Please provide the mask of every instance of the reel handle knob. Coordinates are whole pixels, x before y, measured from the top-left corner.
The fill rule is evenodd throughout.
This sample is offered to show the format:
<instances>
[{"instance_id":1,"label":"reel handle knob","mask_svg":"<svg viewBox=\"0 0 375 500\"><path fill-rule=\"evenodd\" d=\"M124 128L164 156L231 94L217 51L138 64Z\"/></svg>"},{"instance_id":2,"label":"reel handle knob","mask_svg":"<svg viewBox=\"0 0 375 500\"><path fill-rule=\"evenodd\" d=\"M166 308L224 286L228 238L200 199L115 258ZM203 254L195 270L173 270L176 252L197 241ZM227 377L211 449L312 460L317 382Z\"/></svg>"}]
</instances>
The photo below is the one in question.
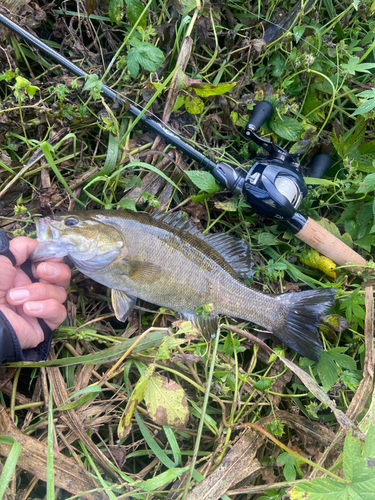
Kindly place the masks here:
<instances>
[{"instance_id":1,"label":"reel handle knob","mask_svg":"<svg viewBox=\"0 0 375 500\"><path fill-rule=\"evenodd\" d=\"M319 155L315 156L312 162L311 169L310 167L309 177L318 178L322 178L332 165L332 161L330 157L326 154L317 154Z\"/></svg>"},{"instance_id":2,"label":"reel handle knob","mask_svg":"<svg viewBox=\"0 0 375 500\"><path fill-rule=\"evenodd\" d=\"M273 107L271 103L267 101L259 101L255 106L252 112L251 116L247 125L247 130L252 132L256 131L272 116L273 112Z\"/></svg>"}]
</instances>

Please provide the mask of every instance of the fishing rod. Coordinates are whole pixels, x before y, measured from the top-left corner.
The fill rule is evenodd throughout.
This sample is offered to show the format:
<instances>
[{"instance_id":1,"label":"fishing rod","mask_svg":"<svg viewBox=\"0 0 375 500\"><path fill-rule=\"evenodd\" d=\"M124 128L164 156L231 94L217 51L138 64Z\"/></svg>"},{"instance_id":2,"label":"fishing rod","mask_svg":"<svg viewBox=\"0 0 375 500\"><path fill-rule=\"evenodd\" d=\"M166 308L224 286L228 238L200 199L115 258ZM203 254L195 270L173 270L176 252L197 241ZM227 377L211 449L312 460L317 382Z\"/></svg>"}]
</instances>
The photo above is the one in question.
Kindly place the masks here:
<instances>
[{"instance_id":1,"label":"fishing rod","mask_svg":"<svg viewBox=\"0 0 375 500\"><path fill-rule=\"evenodd\" d=\"M311 218L303 215L297 211L307 190L296 155L291 154L280 146L259 136L256 131L273 115L273 106L267 101L262 101L256 104L246 128L246 136L268 152L268 156L258 156L254 165L247 171L241 167L234 167L224 162L215 162L188 143L168 126L151 118L129 100L103 84L101 90L107 97L125 104L130 112L167 141L211 173L218 182L234 194L242 194L256 213L271 219L280 221L300 239L321 253L340 265L355 264L360 267L366 265L366 260ZM36 37L0 13L0 24L4 25L53 60L77 76L86 78L90 75ZM313 159L311 176L321 177L331 165L331 159L326 155L319 155Z\"/></svg>"}]
</instances>

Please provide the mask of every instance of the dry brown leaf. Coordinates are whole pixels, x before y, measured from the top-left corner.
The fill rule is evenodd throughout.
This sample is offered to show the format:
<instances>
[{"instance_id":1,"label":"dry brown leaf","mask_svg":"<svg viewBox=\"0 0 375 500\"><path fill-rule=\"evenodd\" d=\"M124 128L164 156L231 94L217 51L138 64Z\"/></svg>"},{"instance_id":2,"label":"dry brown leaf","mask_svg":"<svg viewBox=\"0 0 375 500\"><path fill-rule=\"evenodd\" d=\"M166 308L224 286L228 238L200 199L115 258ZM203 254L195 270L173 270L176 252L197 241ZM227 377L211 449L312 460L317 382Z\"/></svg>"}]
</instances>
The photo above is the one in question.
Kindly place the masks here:
<instances>
[{"instance_id":1,"label":"dry brown leaf","mask_svg":"<svg viewBox=\"0 0 375 500\"><path fill-rule=\"evenodd\" d=\"M2 435L13 437L22 447L21 453L17 463L19 467L29 472L37 477L41 480L46 481L47 477L47 446L35 439L25 434L15 426L5 408L0 405L0 427ZM104 500L108 496L103 492L99 492L83 493L99 487L86 471L82 468L72 459L66 457L57 452L54 452L54 478L55 486L63 489L73 494L78 494L83 498L90 500ZM11 447L7 445L0 443L0 455L7 457L10 451Z\"/></svg>"},{"instance_id":2,"label":"dry brown leaf","mask_svg":"<svg viewBox=\"0 0 375 500\"><path fill-rule=\"evenodd\" d=\"M219 467L210 475L196 486L187 497L187 500L214 500L218 499L229 490L232 485L236 484L251 475L260 473L262 468L261 464L255 459L255 455L258 449L264 442L264 436L249 429L234 445L223 460Z\"/></svg>"}]
</instances>

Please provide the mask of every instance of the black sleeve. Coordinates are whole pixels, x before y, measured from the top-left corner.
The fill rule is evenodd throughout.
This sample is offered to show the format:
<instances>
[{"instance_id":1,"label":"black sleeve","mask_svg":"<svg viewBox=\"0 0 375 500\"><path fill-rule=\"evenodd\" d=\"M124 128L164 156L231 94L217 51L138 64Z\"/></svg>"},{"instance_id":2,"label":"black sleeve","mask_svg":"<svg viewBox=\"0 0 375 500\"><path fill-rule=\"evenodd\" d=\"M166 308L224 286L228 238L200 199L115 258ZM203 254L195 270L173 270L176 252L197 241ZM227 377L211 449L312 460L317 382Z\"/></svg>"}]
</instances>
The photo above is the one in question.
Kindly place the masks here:
<instances>
[{"instance_id":1,"label":"black sleeve","mask_svg":"<svg viewBox=\"0 0 375 500\"><path fill-rule=\"evenodd\" d=\"M11 324L1 310L0 312L0 364L4 362L19 361L43 361L47 359L54 333L43 320L39 319L39 322L44 334L44 340L34 348L31 348L22 350L16 334Z\"/></svg>"}]
</instances>

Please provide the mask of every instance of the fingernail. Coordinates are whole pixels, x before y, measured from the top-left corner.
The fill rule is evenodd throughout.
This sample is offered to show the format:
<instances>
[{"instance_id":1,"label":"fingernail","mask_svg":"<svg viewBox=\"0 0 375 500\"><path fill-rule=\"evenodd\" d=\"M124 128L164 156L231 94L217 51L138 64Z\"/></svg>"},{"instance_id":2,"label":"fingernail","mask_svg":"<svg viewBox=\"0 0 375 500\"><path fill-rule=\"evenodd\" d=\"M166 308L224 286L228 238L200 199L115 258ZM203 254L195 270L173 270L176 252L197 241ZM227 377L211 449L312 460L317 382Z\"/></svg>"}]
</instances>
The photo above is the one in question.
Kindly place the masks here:
<instances>
[{"instance_id":1,"label":"fingernail","mask_svg":"<svg viewBox=\"0 0 375 500\"><path fill-rule=\"evenodd\" d=\"M52 277L56 276L59 272L59 268L58 267L54 265L49 263L45 263L43 269L45 275L49 277Z\"/></svg>"},{"instance_id":2,"label":"fingernail","mask_svg":"<svg viewBox=\"0 0 375 500\"><path fill-rule=\"evenodd\" d=\"M42 302L32 301L34 302L28 302L25 304L25 308L31 312L39 312L43 310L44 308L44 306Z\"/></svg>"},{"instance_id":3,"label":"fingernail","mask_svg":"<svg viewBox=\"0 0 375 500\"><path fill-rule=\"evenodd\" d=\"M30 293L28 290L24 289L13 289L9 292L12 300L16 302L21 301L29 297Z\"/></svg>"}]
</instances>

